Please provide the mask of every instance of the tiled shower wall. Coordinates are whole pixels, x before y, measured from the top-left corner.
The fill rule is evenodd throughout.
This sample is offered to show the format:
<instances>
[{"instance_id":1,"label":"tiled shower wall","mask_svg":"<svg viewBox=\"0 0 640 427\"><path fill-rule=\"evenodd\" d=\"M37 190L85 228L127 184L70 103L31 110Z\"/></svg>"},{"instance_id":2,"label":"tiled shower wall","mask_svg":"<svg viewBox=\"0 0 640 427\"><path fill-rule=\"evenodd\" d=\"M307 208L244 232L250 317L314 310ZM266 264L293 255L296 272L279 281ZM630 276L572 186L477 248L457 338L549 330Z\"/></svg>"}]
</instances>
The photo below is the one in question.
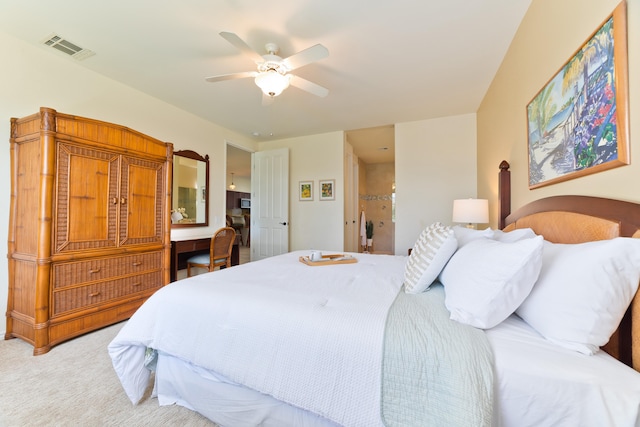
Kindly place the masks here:
<instances>
[{"instance_id":1,"label":"tiled shower wall","mask_svg":"<svg viewBox=\"0 0 640 427\"><path fill-rule=\"evenodd\" d=\"M392 219L393 205L392 199L393 187L395 180L395 163L369 164L360 163L360 171L364 170L364 174L360 173L359 188L359 203L360 209L365 211L366 219L374 222L373 245L373 250L377 253L383 253L394 254L395 228L395 224Z\"/></svg>"}]
</instances>

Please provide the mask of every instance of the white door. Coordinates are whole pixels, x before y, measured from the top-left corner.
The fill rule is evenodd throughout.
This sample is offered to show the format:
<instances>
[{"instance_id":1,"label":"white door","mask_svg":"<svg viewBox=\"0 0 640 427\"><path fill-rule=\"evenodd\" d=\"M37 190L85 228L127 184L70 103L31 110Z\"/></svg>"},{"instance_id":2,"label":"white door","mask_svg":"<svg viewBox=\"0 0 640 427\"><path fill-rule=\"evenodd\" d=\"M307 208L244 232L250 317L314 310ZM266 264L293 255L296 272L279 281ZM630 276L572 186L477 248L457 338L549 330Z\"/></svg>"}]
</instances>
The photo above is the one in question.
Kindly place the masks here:
<instances>
[{"instance_id":1,"label":"white door","mask_svg":"<svg viewBox=\"0 0 640 427\"><path fill-rule=\"evenodd\" d=\"M288 222L289 180L289 153L287 148L256 152L252 154L252 175L251 238L251 260L254 261L288 252L289 248Z\"/></svg>"}]
</instances>

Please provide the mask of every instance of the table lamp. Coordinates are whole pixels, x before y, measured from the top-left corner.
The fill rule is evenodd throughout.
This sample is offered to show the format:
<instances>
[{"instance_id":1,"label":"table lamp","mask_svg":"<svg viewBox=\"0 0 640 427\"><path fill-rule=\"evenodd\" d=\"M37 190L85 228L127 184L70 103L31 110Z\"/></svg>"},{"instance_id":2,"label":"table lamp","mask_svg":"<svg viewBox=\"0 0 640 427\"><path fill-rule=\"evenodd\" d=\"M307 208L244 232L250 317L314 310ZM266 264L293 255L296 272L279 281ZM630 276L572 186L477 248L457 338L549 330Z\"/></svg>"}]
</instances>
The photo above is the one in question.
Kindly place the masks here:
<instances>
[{"instance_id":1,"label":"table lamp","mask_svg":"<svg viewBox=\"0 0 640 427\"><path fill-rule=\"evenodd\" d=\"M454 200L452 221L459 223L466 223L467 228L473 229L477 223L489 223L488 200L486 199L470 199L458 199Z\"/></svg>"}]
</instances>

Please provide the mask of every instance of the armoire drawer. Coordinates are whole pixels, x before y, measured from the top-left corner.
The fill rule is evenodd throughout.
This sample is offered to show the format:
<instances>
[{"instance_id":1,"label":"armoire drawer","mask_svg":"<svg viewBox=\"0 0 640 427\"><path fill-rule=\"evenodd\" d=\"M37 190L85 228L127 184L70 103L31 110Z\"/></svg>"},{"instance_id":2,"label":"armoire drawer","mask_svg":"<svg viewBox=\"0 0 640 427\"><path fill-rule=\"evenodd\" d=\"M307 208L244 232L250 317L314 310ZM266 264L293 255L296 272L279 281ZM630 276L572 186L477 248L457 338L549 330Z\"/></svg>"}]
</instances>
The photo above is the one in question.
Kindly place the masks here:
<instances>
[{"instance_id":1,"label":"armoire drawer","mask_svg":"<svg viewBox=\"0 0 640 427\"><path fill-rule=\"evenodd\" d=\"M87 282L93 282L126 275L145 272L160 269L162 264L162 254L160 250L155 252L126 255L107 258L100 258L74 262L66 262L53 265L53 281L54 289L62 288Z\"/></svg>"},{"instance_id":2,"label":"armoire drawer","mask_svg":"<svg viewBox=\"0 0 640 427\"><path fill-rule=\"evenodd\" d=\"M73 287L54 291L52 303L52 316L60 315L66 312L76 310L83 309L91 306L103 304L110 301L120 299L132 294L162 287L162 271L158 270L150 272L112 280L108 280L83 286Z\"/></svg>"}]
</instances>

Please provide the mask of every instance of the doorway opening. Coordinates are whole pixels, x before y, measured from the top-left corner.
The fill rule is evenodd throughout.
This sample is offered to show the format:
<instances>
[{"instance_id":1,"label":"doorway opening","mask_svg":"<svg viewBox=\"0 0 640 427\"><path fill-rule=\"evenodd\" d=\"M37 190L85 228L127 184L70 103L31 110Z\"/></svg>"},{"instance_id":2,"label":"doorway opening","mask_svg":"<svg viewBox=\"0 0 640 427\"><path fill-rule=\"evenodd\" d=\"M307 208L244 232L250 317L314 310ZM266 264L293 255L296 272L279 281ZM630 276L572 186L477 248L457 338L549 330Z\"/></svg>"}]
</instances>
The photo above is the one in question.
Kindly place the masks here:
<instances>
[{"instance_id":1,"label":"doorway opening","mask_svg":"<svg viewBox=\"0 0 640 427\"><path fill-rule=\"evenodd\" d=\"M345 132L346 141L353 147L353 152L358 160L358 175L356 192L357 196L358 232L358 251L393 254L395 249L395 125L387 125L378 127L352 130ZM360 233L362 212L367 222L372 221L373 240L372 245L362 245Z\"/></svg>"},{"instance_id":2,"label":"doorway opening","mask_svg":"<svg viewBox=\"0 0 640 427\"><path fill-rule=\"evenodd\" d=\"M225 182L226 194L226 204L225 208L226 218L226 225L233 227L239 236L240 264L246 263L250 261L250 242L251 238L250 227L251 203L251 152L237 146L227 143L226 158L226 178Z\"/></svg>"}]
</instances>

